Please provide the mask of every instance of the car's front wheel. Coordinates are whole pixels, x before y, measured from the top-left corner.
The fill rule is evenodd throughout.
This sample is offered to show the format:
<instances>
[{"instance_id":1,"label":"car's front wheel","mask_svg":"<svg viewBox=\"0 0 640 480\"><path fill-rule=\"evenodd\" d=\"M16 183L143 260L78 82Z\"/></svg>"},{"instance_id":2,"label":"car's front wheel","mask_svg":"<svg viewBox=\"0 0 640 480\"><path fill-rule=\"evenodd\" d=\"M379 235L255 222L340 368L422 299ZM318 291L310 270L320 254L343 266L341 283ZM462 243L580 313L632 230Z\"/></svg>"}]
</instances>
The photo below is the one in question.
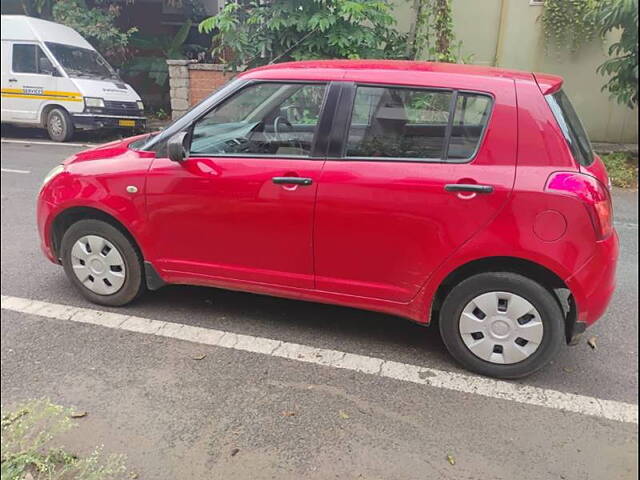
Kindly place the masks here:
<instances>
[{"instance_id":1,"label":"car's front wheel","mask_svg":"<svg viewBox=\"0 0 640 480\"><path fill-rule=\"evenodd\" d=\"M65 233L61 243L61 258L66 273L72 282L87 299L98 304L112 306L123 306L135 299L144 290L142 260L134 244L120 230L108 223L98 220L88 219L72 224Z\"/></svg>"},{"instance_id":2,"label":"car's front wheel","mask_svg":"<svg viewBox=\"0 0 640 480\"><path fill-rule=\"evenodd\" d=\"M513 273L492 272L475 275L465 280L453 288L444 300L440 315L440 329L443 340L452 356L466 368L484 375L501 378L520 378L531 374L545 366L556 354L565 339L565 325L563 313L559 303L552 293L538 283L524 276Z\"/></svg>"}]
</instances>

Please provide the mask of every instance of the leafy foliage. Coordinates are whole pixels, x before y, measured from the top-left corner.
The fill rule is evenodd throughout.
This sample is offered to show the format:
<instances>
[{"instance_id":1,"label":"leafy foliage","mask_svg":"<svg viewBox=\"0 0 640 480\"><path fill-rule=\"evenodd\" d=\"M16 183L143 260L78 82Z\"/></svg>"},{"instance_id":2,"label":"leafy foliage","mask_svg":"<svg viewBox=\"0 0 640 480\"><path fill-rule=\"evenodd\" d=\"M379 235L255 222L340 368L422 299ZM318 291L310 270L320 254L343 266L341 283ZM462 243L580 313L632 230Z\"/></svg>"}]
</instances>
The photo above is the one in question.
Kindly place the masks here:
<instances>
[{"instance_id":1,"label":"leafy foliage","mask_svg":"<svg viewBox=\"0 0 640 480\"><path fill-rule=\"evenodd\" d=\"M414 58L426 58L426 60L453 63L468 63L471 59L462 57L460 53L462 42L456 42L453 27L451 4L450 0L419 0L416 5L416 21L413 33L413 39L411 47L410 56Z\"/></svg>"},{"instance_id":2,"label":"leafy foliage","mask_svg":"<svg viewBox=\"0 0 640 480\"><path fill-rule=\"evenodd\" d=\"M108 2L104 0L98 0L93 8L89 7L84 0L57 0L53 5L52 12L53 20L68 26L76 30L108 58L122 54L124 49L127 45L132 34L138 30L134 27L122 32L115 24L120 12L120 7L117 2Z\"/></svg>"},{"instance_id":3,"label":"leafy foliage","mask_svg":"<svg viewBox=\"0 0 640 480\"><path fill-rule=\"evenodd\" d=\"M331 58L396 58L402 56L405 38L396 31L390 5L384 0L283 0L264 2L251 0L247 2L231 2L217 15L204 20L199 26L201 32L212 33L213 53L223 62L235 67L242 65L253 66L287 60Z\"/></svg>"},{"instance_id":4,"label":"leafy foliage","mask_svg":"<svg viewBox=\"0 0 640 480\"><path fill-rule=\"evenodd\" d=\"M196 50L203 48L197 45L190 45L185 43L193 24L191 20L187 20L181 27L173 38L164 36L160 36L134 35L131 40L130 45L141 51L141 54L134 56L129 62L124 65L124 69L128 74L133 75L145 73L156 83L161 86L165 85L168 79L168 67L166 63L166 59L183 59L187 58L185 53L187 49Z\"/></svg>"},{"instance_id":5,"label":"leafy foliage","mask_svg":"<svg viewBox=\"0 0 640 480\"><path fill-rule=\"evenodd\" d=\"M543 13L540 17L547 46L552 46L559 50L568 48L571 53L577 52L582 45L594 39L598 32L598 25L593 13L603 0L545 0Z\"/></svg>"},{"instance_id":6,"label":"leafy foliage","mask_svg":"<svg viewBox=\"0 0 640 480\"><path fill-rule=\"evenodd\" d=\"M632 108L638 106L638 0L608 0L601 5L594 15L601 35L605 35L614 30L620 29L621 33L620 40L609 47L608 53L611 58L598 67L598 72L603 75L611 77L602 90L608 90L618 102Z\"/></svg>"},{"instance_id":7,"label":"leafy foliage","mask_svg":"<svg viewBox=\"0 0 640 480\"><path fill-rule=\"evenodd\" d=\"M122 456L104 457L100 449L96 449L89 457L80 458L61 449L48 447L50 443L59 435L74 427L71 417L72 410L51 403L47 400L34 400L25 403L8 412L2 409L1 440L2 459L1 476L3 480L22 480L28 472L36 480L59 480L71 478L78 480L115 480L127 478Z\"/></svg>"}]
</instances>

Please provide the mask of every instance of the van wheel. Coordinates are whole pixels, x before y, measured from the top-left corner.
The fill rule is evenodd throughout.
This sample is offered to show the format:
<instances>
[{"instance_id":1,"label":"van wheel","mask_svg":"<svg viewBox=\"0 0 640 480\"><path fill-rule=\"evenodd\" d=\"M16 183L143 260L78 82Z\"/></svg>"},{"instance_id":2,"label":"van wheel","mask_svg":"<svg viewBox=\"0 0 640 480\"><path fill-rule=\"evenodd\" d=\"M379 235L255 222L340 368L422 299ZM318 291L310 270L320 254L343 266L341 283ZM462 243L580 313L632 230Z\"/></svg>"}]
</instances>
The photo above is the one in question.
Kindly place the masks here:
<instances>
[{"instance_id":1,"label":"van wheel","mask_svg":"<svg viewBox=\"0 0 640 480\"><path fill-rule=\"evenodd\" d=\"M518 274L496 272L479 274L466 279L450 291L443 303L440 315L440 329L443 340L451 355L467 369L487 376L510 379L520 378L531 374L542 368L556 355L564 340L565 324L561 306L551 292L533 280Z\"/></svg>"},{"instance_id":2,"label":"van wheel","mask_svg":"<svg viewBox=\"0 0 640 480\"><path fill-rule=\"evenodd\" d=\"M74 131L73 121L67 111L61 108L54 108L47 114L47 130L50 138L55 141L60 142L64 142L69 140L72 138Z\"/></svg>"},{"instance_id":3,"label":"van wheel","mask_svg":"<svg viewBox=\"0 0 640 480\"><path fill-rule=\"evenodd\" d=\"M95 304L112 306L121 306L129 303L144 291L142 259L135 246L120 230L103 221L89 219L76 222L65 232L61 244L61 257L66 274L82 295Z\"/></svg>"}]
</instances>

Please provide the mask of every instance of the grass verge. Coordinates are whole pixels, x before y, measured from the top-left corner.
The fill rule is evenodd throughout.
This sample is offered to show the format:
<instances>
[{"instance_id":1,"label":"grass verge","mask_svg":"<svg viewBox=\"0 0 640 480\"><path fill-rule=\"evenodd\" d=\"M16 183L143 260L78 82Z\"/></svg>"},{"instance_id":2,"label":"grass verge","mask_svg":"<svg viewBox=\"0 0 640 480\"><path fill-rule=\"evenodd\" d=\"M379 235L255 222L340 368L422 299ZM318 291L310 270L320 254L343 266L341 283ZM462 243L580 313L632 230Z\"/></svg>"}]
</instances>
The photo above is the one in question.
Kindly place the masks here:
<instances>
[{"instance_id":1,"label":"grass verge","mask_svg":"<svg viewBox=\"0 0 640 480\"><path fill-rule=\"evenodd\" d=\"M617 152L603 155L601 157L606 166L611 181L614 186L624 188L638 188L638 157L626 152Z\"/></svg>"},{"instance_id":2,"label":"grass verge","mask_svg":"<svg viewBox=\"0 0 640 480\"><path fill-rule=\"evenodd\" d=\"M51 445L59 435L68 431L76 426L72 409L53 404L47 399L27 401L8 411L2 408L1 433L1 479L8 480L121 480L135 478L128 474L124 465L124 457L120 455L104 455L100 448L96 448L89 456L79 457L62 449Z\"/></svg>"}]
</instances>

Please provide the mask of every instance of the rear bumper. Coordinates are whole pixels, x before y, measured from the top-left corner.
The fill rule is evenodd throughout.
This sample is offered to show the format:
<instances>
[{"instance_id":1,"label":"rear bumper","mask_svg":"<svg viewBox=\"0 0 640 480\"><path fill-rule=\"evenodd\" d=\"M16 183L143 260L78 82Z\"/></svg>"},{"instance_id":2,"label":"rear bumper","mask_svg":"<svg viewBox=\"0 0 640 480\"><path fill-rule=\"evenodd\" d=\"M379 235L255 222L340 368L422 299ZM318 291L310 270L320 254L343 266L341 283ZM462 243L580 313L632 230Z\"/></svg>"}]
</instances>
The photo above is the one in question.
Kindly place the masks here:
<instances>
[{"instance_id":1,"label":"rear bumper","mask_svg":"<svg viewBox=\"0 0 640 480\"><path fill-rule=\"evenodd\" d=\"M146 117L142 116L126 116L102 114L81 113L72 115L74 126L79 129L121 128L136 130L144 130L146 127Z\"/></svg>"},{"instance_id":2,"label":"rear bumper","mask_svg":"<svg viewBox=\"0 0 640 480\"><path fill-rule=\"evenodd\" d=\"M576 329L583 331L604 315L613 295L616 285L616 271L619 252L619 242L617 232L615 232L607 239L597 243L596 252L579 270L566 280L567 285L573 293L577 308Z\"/></svg>"}]
</instances>

